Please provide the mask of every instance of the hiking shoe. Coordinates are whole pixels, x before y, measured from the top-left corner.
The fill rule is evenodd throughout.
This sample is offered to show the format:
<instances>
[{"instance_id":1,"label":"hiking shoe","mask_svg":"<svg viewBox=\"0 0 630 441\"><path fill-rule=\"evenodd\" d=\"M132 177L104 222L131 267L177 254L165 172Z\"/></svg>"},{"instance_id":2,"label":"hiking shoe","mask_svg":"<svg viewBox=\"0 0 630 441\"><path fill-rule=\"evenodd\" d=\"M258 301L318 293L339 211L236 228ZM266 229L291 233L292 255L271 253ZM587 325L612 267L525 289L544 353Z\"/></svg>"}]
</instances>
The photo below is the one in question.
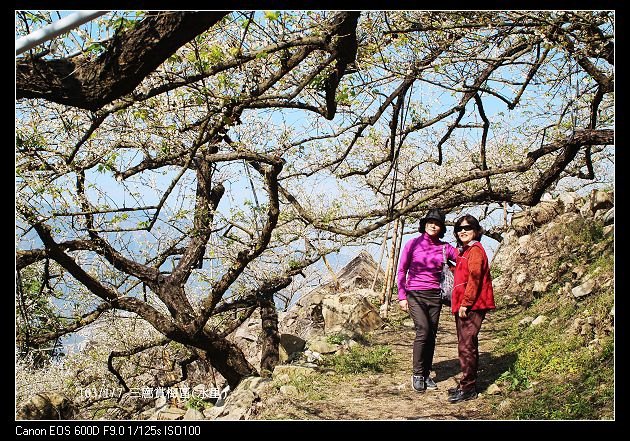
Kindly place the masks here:
<instances>
[{"instance_id":1,"label":"hiking shoe","mask_svg":"<svg viewBox=\"0 0 630 441\"><path fill-rule=\"evenodd\" d=\"M454 394L450 396L449 395L448 401L451 403L456 403L477 398L477 393L475 389L473 389L469 391L464 391L460 389Z\"/></svg>"},{"instance_id":2,"label":"hiking shoe","mask_svg":"<svg viewBox=\"0 0 630 441\"><path fill-rule=\"evenodd\" d=\"M432 390L436 390L438 387L436 383L431 377L428 376L424 378L426 389Z\"/></svg>"},{"instance_id":3,"label":"hiking shoe","mask_svg":"<svg viewBox=\"0 0 630 441\"><path fill-rule=\"evenodd\" d=\"M455 386L457 387L449 388L447 391L449 396L455 395L456 394L461 390L459 385Z\"/></svg>"},{"instance_id":4,"label":"hiking shoe","mask_svg":"<svg viewBox=\"0 0 630 441\"><path fill-rule=\"evenodd\" d=\"M424 377L420 375L413 375L412 378L412 388L417 392L424 392L426 388L426 384L424 380Z\"/></svg>"}]
</instances>

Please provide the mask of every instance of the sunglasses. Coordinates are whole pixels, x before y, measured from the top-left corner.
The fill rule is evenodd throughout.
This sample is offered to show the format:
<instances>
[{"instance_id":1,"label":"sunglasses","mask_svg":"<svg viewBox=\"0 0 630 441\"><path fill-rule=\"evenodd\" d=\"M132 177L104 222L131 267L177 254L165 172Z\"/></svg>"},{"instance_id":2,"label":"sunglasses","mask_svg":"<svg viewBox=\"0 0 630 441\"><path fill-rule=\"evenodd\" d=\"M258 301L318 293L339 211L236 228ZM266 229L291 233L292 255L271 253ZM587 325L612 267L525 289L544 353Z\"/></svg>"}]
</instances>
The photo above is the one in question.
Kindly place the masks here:
<instances>
[{"instance_id":1,"label":"sunglasses","mask_svg":"<svg viewBox=\"0 0 630 441\"><path fill-rule=\"evenodd\" d=\"M454 231L457 233L463 230L464 231L470 231L474 230L474 226L470 225L459 225L461 226L456 226L454 227Z\"/></svg>"}]
</instances>

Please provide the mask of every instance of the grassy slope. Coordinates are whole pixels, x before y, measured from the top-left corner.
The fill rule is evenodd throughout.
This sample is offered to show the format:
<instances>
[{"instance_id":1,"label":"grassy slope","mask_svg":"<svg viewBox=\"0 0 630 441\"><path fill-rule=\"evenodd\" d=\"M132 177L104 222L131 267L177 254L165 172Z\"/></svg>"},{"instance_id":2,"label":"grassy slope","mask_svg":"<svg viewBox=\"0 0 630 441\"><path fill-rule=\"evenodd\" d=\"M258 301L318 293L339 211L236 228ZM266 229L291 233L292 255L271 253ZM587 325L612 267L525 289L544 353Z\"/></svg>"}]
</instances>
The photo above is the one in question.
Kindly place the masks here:
<instances>
[{"instance_id":1,"label":"grassy slope","mask_svg":"<svg viewBox=\"0 0 630 441\"><path fill-rule=\"evenodd\" d=\"M576 253L558 258L558 268L567 260L570 268L577 263L585 264L586 270L584 276L593 276L599 280L592 293L581 300L575 300L571 294L563 293L562 288L568 281L573 287L579 283L572 278L571 270L562 274L552 286L529 306L505 319L504 330L499 333L499 342L495 348L497 355L514 354L516 360L499 379L498 384L511 393L511 406L502 412L502 416L509 419L572 420L614 419L614 326L611 311L614 305L614 284L600 282L614 277L614 255L612 234L604 235L602 224L581 222L575 225L557 226L573 234L576 243L581 244ZM542 326L519 326L519 322L526 316L535 317L543 314L549 321Z\"/></svg>"},{"instance_id":2,"label":"grassy slope","mask_svg":"<svg viewBox=\"0 0 630 441\"><path fill-rule=\"evenodd\" d=\"M278 391L283 383L276 382L254 419L396 419L565 420L614 419L614 327L611 309L614 304L614 284L600 281L613 278L614 260L613 235L604 235L601 223L582 223L573 225L559 225L563 234L570 234L578 246L575 252L558 258L557 267L570 269L558 272L558 278L546 291L526 307L501 305L501 292L497 296L499 307L485 322L480 338L481 352L479 387L482 394L479 399L455 405L447 405L445 389L453 386L459 371L452 318L445 309L440 324L435 363L439 388L438 393L416 394L409 389L408 377L413 331L402 323L408 317L394 306L390 315L388 330L375 331L371 337L352 353L329 360L327 370L309 377L294 379L287 384L295 387L295 394L284 395ZM578 300L561 288L568 283L574 287L581 282L574 279L571 269L578 263L585 267L584 276L594 276L599 282L590 295ZM535 318L540 315L547 316L547 322L538 326L523 326L518 324L526 316ZM492 381L500 387L500 393L491 396L485 392Z\"/></svg>"}]
</instances>

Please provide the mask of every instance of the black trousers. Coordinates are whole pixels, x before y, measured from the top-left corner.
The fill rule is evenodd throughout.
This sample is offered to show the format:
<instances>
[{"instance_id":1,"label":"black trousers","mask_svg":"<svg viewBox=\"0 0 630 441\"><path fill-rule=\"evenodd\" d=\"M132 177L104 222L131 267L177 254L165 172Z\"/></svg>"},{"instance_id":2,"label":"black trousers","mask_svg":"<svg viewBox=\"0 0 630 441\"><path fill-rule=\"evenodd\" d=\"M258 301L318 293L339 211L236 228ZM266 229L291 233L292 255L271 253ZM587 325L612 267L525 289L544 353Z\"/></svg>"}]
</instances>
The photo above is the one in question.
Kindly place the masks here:
<instances>
[{"instance_id":1,"label":"black trousers","mask_svg":"<svg viewBox=\"0 0 630 441\"><path fill-rule=\"evenodd\" d=\"M434 290L418 291L408 291L407 297L409 312L414 322L416 333L413 345L413 374L427 377L432 369L432 365L435 349L435 345L441 309L442 305L440 301L440 292L438 288Z\"/></svg>"}]
</instances>

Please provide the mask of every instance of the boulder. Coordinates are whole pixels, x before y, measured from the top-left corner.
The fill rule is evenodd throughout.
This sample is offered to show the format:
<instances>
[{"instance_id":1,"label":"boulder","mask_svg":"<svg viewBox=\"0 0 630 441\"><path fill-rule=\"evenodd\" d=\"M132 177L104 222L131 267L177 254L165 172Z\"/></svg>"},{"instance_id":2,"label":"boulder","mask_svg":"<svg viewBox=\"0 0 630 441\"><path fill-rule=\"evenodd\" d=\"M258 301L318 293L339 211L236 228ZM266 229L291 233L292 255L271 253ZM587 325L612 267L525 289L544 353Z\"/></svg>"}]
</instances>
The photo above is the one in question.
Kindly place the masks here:
<instances>
[{"instance_id":1,"label":"boulder","mask_svg":"<svg viewBox=\"0 0 630 441\"><path fill-rule=\"evenodd\" d=\"M182 419L185 420L204 420L206 419L203 413L198 410L193 408L189 408L184 415Z\"/></svg>"},{"instance_id":2,"label":"boulder","mask_svg":"<svg viewBox=\"0 0 630 441\"><path fill-rule=\"evenodd\" d=\"M323 335L312 340L310 340L307 344L309 350L315 352L322 354L330 354L336 352L340 347L340 345L334 344L329 343Z\"/></svg>"},{"instance_id":3,"label":"boulder","mask_svg":"<svg viewBox=\"0 0 630 441\"><path fill-rule=\"evenodd\" d=\"M586 296L592 293L595 286L595 280L590 279L575 287L571 291L572 295L576 298L581 298Z\"/></svg>"},{"instance_id":4,"label":"boulder","mask_svg":"<svg viewBox=\"0 0 630 441\"><path fill-rule=\"evenodd\" d=\"M224 405L220 407L214 407L203 412L206 419L229 420L243 420L248 419L254 406L255 402L260 401L260 392L271 384L271 380L258 377L247 377L239 383L235 390L230 393L226 399Z\"/></svg>"},{"instance_id":5,"label":"boulder","mask_svg":"<svg viewBox=\"0 0 630 441\"><path fill-rule=\"evenodd\" d=\"M375 289L379 291L382 286L384 271L367 251L362 251L335 275L340 289L334 289L334 282L328 282L305 294L284 313L279 316L279 328L280 332L294 335L307 341L331 331L331 324L325 325L323 307L324 299L327 299L329 306L337 301L332 299L341 295L346 301L345 295L351 294L360 303L362 297L368 305L370 300L379 296L378 292L371 289L375 278L376 282ZM344 331L351 335L363 334L365 327L369 328L375 324L366 323L376 319L372 315L358 321L364 329ZM330 307L327 313L330 321ZM355 324L348 322L347 327ZM378 326L383 326L381 321Z\"/></svg>"},{"instance_id":6,"label":"boulder","mask_svg":"<svg viewBox=\"0 0 630 441\"><path fill-rule=\"evenodd\" d=\"M590 201L591 211L594 213L601 209L611 209L614 205L614 198L613 193L605 190L594 189L591 193L590 197Z\"/></svg>"},{"instance_id":7,"label":"boulder","mask_svg":"<svg viewBox=\"0 0 630 441\"><path fill-rule=\"evenodd\" d=\"M531 233L535 228L534 222L530 213L526 211L516 213L512 216L511 221L511 227L514 231L518 237Z\"/></svg>"},{"instance_id":8,"label":"boulder","mask_svg":"<svg viewBox=\"0 0 630 441\"><path fill-rule=\"evenodd\" d=\"M77 412L77 408L73 401L64 395L56 392L43 392L35 395L17 410L16 415L16 420L61 420L72 419Z\"/></svg>"},{"instance_id":9,"label":"boulder","mask_svg":"<svg viewBox=\"0 0 630 441\"><path fill-rule=\"evenodd\" d=\"M280 334L279 353L280 362L284 362L288 360L292 355L303 350L307 341L297 336L291 334L285 333Z\"/></svg>"},{"instance_id":10,"label":"boulder","mask_svg":"<svg viewBox=\"0 0 630 441\"><path fill-rule=\"evenodd\" d=\"M342 268L336 276L342 290L355 289L371 288L376 276L376 282L375 289L379 291L382 287L384 278L384 271L379 266L368 251L362 250L358 255Z\"/></svg>"},{"instance_id":11,"label":"boulder","mask_svg":"<svg viewBox=\"0 0 630 441\"><path fill-rule=\"evenodd\" d=\"M531 214L532 220L535 226L539 227L549 222L554 219L560 214L562 213L562 204L557 201L541 201L535 206L531 208Z\"/></svg>"},{"instance_id":12,"label":"boulder","mask_svg":"<svg viewBox=\"0 0 630 441\"><path fill-rule=\"evenodd\" d=\"M580 202L580 197L574 192L563 192L559 194L558 199L562 204L564 212L578 211L577 206Z\"/></svg>"},{"instance_id":13,"label":"boulder","mask_svg":"<svg viewBox=\"0 0 630 441\"><path fill-rule=\"evenodd\" d=\"M324 330L326 334L337 333L349 335L351 337L358 335L362 335L376 329L380 329L384 324L378 312L366 298L356 294L349 292L350 293L332 294L325 296L322 302L322 312L324 319Z\"/></svg>"}]
</instances>

